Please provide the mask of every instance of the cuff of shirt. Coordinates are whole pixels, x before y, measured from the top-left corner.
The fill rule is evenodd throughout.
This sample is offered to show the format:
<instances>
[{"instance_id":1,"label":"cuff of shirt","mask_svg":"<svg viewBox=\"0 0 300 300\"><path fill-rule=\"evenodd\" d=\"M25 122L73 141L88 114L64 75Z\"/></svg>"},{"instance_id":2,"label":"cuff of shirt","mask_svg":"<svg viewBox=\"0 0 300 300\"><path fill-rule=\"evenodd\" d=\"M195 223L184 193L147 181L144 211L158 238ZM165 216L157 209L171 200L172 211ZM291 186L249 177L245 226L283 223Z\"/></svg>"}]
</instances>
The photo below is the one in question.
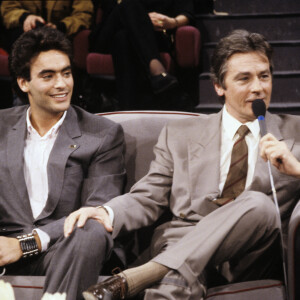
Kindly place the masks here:
<instances>
[{"instance_id":1,"label":"cuff of shirt","mask_svg":"<svg viewBox=\"0 0 300 300\"><path fill-rule=\"evenodd\" d=\"M48 248L50 241L50 236L46 233L43 231L39 229L34 229L34 230L38 235L40 239L41 243L41 248L42 246L41 252L45 252Z\"/></svg>"},{"instance_id":2,"label":"cuff of shirt","mask_svg":"<svg viewBox=\"0 0 300 300\"><path fill-rule=\"evenodd\" d=\"M113 226L114 217L114 213L112 209L108 206L103 206L107 211L108 212L111 223Z\"/></svg>"}]
</instances>

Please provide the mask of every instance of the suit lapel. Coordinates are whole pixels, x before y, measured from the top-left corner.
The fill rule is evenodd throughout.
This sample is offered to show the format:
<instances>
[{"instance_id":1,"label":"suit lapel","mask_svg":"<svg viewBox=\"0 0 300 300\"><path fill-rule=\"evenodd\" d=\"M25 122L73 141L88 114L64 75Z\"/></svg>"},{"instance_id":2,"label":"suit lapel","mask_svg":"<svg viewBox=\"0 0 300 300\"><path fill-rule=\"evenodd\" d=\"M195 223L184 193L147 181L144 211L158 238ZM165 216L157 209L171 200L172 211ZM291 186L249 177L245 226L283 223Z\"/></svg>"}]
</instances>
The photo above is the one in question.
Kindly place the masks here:
<instances>
[{"instance_id":1,"label":"suit lapel","mask_svg":"<svg viewBox=\"0 0 300 300\"><path fill-rule=\"evenodd\" d=\"M27 129L26 126L26 108L23 115L16 124L11 130L8 134L7 147L7 163L10 174L18 196L21 203L28 215L33 219L31 208L28 195L26 184L24 176L24 169L23 171L24 163L24 149Z\"/></svg>"},{"instance_id":2,"label":"suit lapel","mask_svg":"<svg viewBox=\"0 0 300 300\"><path fill-rule=\"evenodd\" d=\"M205 124L199 124L199 128L201 128L203 132L197 131L198 135L190 140L188 147L189 163L190 189L192 192L192 210L197 213L201 212L204 216L216 208L216 205L211 200L217 197L219 192L220 164L221 127L221 121L222 111L217 114L209 116L207 120L205 120Z\"/></svg>"},{"instance_id":3,"label":"suit lapel","mask_svg":"<svg viewBox=\"0 0 300 300\"><path fill-rule=\"evenodd\" d=\"M54 210L60 198L64 182L64 175L67 161L71 153L77 150L80 146L74 138L81 136L81 131L79 127L76 112L71 106L68 111L65 119L60 129L56 140L50 155L47 167L48 177L48 188L49 186L48 199L46 205L40 216L38 216L37 220L44 218L50 215Z\"/></svg>"}]
</instances>

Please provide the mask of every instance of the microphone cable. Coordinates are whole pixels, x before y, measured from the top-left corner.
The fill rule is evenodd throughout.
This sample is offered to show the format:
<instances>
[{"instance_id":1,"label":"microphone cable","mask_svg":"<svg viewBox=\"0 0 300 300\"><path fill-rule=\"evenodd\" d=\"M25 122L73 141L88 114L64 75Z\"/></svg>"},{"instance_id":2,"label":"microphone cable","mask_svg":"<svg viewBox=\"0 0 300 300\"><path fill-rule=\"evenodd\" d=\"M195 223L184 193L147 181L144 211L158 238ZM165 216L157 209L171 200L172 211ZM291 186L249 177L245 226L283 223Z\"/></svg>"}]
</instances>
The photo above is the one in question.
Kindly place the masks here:
<instances>
[{"instance_id":1,"label":"microphone cable","mask_svg":"<svg viewBox=\"0 0 300 300\"><path fill-rule=\"evenodd\" d=\"M281 246L281 252L283 263L283 270L286 298L287 300L289 299L288 288L287 272L286 263L286 257L284 247L284 243L282 229L282 225L280 211L274 181L273 174L272 176L271 164L269 160L267 160L268 169L271 187L276 210L279 223L280 240ZM258 119L260 128L261 136L262 137L267 133L265 121L266 106L263 100L261 99L255 99L252 104L252 108L253 112L257 119Z\"/></svg>"}]
</instances>

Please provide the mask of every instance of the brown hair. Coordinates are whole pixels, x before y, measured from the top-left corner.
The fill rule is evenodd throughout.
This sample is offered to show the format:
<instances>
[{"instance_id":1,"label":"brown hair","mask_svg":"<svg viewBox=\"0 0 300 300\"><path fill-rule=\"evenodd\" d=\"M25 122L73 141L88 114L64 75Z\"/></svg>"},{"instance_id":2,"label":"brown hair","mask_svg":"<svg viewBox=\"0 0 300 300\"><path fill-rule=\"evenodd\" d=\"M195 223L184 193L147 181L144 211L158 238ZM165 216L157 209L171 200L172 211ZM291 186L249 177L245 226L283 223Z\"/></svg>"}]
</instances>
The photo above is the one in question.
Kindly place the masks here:
<instances>
[{"instance_id":1,"label":"brown hair","mask_svg":"<svg viewBox=\"0 0 300 300\"><path fill-rule=\"evenodd\" d=\"M237 53L259 52L266 56L269 61L271 74L273 71L273 63L272 58L273 50L271 46L267 41L264 36L258 33L251 33L246 30L234 30L228 35L220 40L215 49L212 57L211 64L211 73L210 75L213 83L220 85L224 89L226 88L224 81L227 70L227 63L231 56Z\"/></svg>"}]
</instances>

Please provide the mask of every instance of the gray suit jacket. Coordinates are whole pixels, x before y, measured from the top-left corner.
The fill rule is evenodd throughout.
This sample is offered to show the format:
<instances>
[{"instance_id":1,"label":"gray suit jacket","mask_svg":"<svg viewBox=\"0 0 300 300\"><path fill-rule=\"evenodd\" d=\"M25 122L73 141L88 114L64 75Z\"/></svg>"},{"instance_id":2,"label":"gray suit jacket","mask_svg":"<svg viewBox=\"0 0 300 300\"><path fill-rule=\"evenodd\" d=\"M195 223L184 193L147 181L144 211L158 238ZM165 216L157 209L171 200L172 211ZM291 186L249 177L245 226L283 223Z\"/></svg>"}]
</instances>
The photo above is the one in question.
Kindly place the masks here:
<instances>
[{"instance_id":1,"label":"gray suit jacket","mask_svg":"<svg viewBox=\"0 0 300 300\"><path fill-rule=\"evenodd\" d=\"M221 123L222 112L211 115L202 115L196 118L192 118L169 123L162 131L157 144L154 149L155 157L151 164L148 174L132 187L130 193L116 198L107 203L113 210L115 214L113 236L115 237L123 232L134 230L151 224L159 217L166 208L170 208L174 221L178 220L195 223L208 214L218 208L211 200L218 196L219 192L220 159ZM267 128L277 139L285 141L296 157L300 160L300 120L299 116L283 115L273 115L267 112L266 119ZM273 172L284 228L299 197L300 189L300 180L280 173L274 167ZM272 198L272 194L268 172L267 165L259 156L255 168L254 179L248 190L259 191L268 195Z\"/></svg>"},{"instance_id":2,"label":"gray suit jacket","mask_svg":"<svg viewBox=\"0 0 300 300\"><path fill-rule=\"evenodd\" d=\"M66 216L82 206L95 206L102 205L110 199L122 193L125 173L123 160L124 140L122 128L117 124L104 118L90 114L77 107L72 106L68 109L66 117L62 125L50 155L47 167L49 191L46 206L38 217L34 219L32 213L24 177L23 166L23 160L24 144L26 136L26 112L28 105L0 111L0 214L0 235L10 235L14 236L23 232L28 233L37 227L46 232L50 237L50 244L56 241L63 233L63 224Z\"/></svg>"}]
</instances>

